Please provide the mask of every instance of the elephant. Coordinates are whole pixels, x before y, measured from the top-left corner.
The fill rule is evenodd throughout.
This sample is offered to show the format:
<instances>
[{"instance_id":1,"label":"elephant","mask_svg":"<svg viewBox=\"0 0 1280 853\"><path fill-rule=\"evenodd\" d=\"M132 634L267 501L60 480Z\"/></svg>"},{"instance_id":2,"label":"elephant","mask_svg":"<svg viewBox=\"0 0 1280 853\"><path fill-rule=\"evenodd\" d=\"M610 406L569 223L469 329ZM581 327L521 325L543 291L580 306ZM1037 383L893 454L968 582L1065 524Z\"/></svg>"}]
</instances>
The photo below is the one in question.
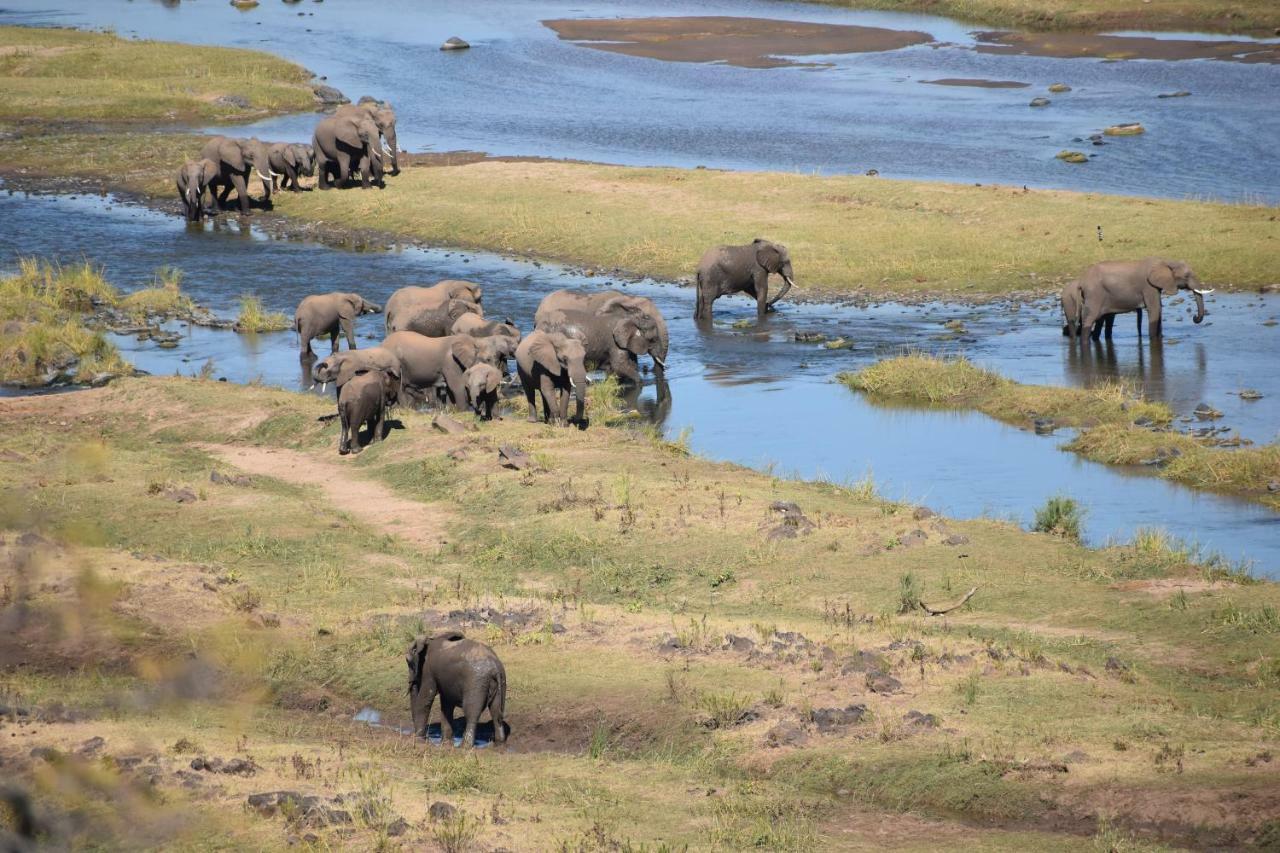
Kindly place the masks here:
<instances>
[{"instance_id":1,"label":"elephant","mask_svg":"<svg viewBox=\"0 0 1280 853\"><path fill-rule=\"evenodd\" d=\"M272 186L274 190L277 186L277 180L283 189L293 192L301 192L301 187L298 180L299 176L312 176L315 170L315 157L311 146L298 143L274 143L268 147L269 163L272 173Z\"/></svg>"},{"instance_id":2,"label":"elephant","mask_svg":"<svg viewBox=\"0 0 1280 853\"><path fill-rule=\"evenodd\" d=\"M468 406L483 420L492 420L494 408L498 400L498 391L502 383L502 373L490 363L478 362L465 371L464 378Z\"/></svg>"},{"instance_id":3,"label":"elephant","mask_svg":"<svg viewBox=\"0 0 1280 853\"><path fill-rule=\"evenodd\" d=\"M313 383L321 383L322 387L333 381L336 387L335 392L339 397L345 384L358 375L372 371L394 372L397 376L403 373L399 358L391 351L383 347L379 346L365 349L335 353L318 362L312 367L311 376ZM389 404L395 404L399 389L397 385L396 392Z\"/></svg>"},{"instance_id":4,"label":"elephant","mask_svg":"<svg viewBox=\"0 0 1280 853\"><path fill-rule=\"evenodd\" d=\"M496 321L486 321L479 315L475 313L464 313L456 319L451 330L451 334L468 334L474 337L485 337L502 336L512 338L518 342L521 338L521 333L510 318L500 323Z\"/></svg>"},{"instance_id":5,"label":"elephant","mask_svg":"<svg viewBox=\"0 0 1280 853\"><path fill-rule=\"evenodd\" d=\"M478 306L482 306L482 289L480 285L468 281L445 279L431 286L408 286L397 289L387 300L385 315L387 333L396 331L397 318L408 318L427 306L435 306L450 299L458 299L471 302Z\"/></svg>"},{"instance_id":6,"label":"elephant","mask_svg":"<svg viewBox=\"0 0 1280 853\"><path fill-rule=\"evenodd\" d=\"M357 349L354 334L354 322L359 315L381 313L382 307L354 293L333 292L327 294L309 295L300 302L295 313L294 330L298 333L301 355L305 357L312 355L311 340L327 334L331 341L331 352L337 353L339 345L338 340L340 331L346 338L350 350Z\"/></svg>"},{"instance_id":7,"label":"elephant","mask_svg":"<svg viewBox=\"0 0 1280 853\"><path fill-rule=\"evenodd\" d=\"M462 299L449 299L432 303L415 303L413 309L408 309L401 303L394 317L388 314L386 325L388 333L409 330L432 337L442 337L455 334L452 330L455 323L460 317L470 314L479 317L482 313L482 308L473 302Z\"/></svg>"},{"instance_id":8,"label":"elephant","mask_svg":"<svg viewBox=\"0 0 1280 853\"><path fill-rule=\"evenodd\" d=\"M1076 279L1065 286L1060 298L1064 317L1063 336L1073 339L1082 336L1081 325L1083 320L1084 304L1083 293L1080 280ZM1115 314L1108 314L1094 323L1095 329L1104 325L1109 339L1114 325ZM1140 308L1137 313L1140 334L1142 312Z\"/></svg>"},{"instance_id":9,"label":"elephant","mask_svg":"<svg viewBox=\"0 0 1280 853\"><path fill-rule=\"evenodd\" d=\"M756 299L758 319L762 319L787 293L794 284L792 266L788 249L783 245L757 237L751 244L717 247L709 250L702 256L696 271L696 297L695 320L711 320L713 302L721 296L739 292L747 293ZM782 289L771 301L768 297L768 278L770 274L779 274L785 283Z\"/></svg>"},{"instance_id":10,"label":"elephant","mask_svg":"<svg viewBox=\"0 0 1280 853\"><path fill-rule=\"evenodd\" d=\"M493 723L495 743L504 743L508 734L504 720L507 682L505 670L500 660L489 646L468 639L461 632L447 631L430 638L418 637L405 654L410 676L408 687L414 735L427 737L430 712L437 693L441 699L442 737L452 744L452 723L455 708L461 704L465 718L463 747L474 747L476 727L482 712L487 708Z\"/></svg>"},{"instance_id":11,"label":"elephant","mask_svg":"<svg viewBox=\"0 0 1280 853\"><path fill-rule=\"evenodd\" d=\"M210 160L218 165L218 172L210 182L211 194L217 187L221 191L215 198L215 207L223 206L233 188L237 191L241 215L250 214L250 201L247 189L250 179L255 173L262 182L265 204L270 205L272 175L270 168L270 157L268 147L256 138L247 139L216 136L208 140L201 153L201 158Z\"/></svg>"},{"instance_id":12,"label":"elephant","mask_svg":"<svg viewBox=\"0 0 1280 853\"><path fill-rule=\"evenodd\" d=\"M211 181L218 171L218 165L210 160L203 158L187 162L179 171L176 178L176 187L184 207L186 221L200 221L205 214L204 207L204 193L209 189Z\"/></svg>"},{"instance_id":13,"label":"elephant","mask_svg":"<svg viewBox=\"0 0 1280 853\"><path fill-rule=\"evenodd\" d=\"M376 183L382 187L382 161L380 151L380 131L367 114L327 116L318 123L313 134L312 147L315 153L318 185L321 190L330 189L332 179L341 185L347 183L355 171L360 171L362 187L366 189Z\"/></svg>"},{"instance_id":14,"label":"elephant","mask_svg":"<svg viewBox=\"0 0 1280 853\"><path fill-rule=\"evenodd\" d=\"M391 368L386 370L368 370L353 377L339 389L337 406L340 424L339 454L360 453L359 431L364 424L370 424L369 444L383 439L386 409L395 402L400 382L399 369Z\"/></svg>"},{"instance_id":15,"label":"elephant","mask_svg":"<svg viewBox=\"0 0 1280 853\"><path fill-rule=\"evenodd\" d=\"M371 119L379 131L382 140L381 151L391 159L391 175L399 174L397 137L396 132L396 113L390 104L365 96L355 105L348 104L340 106L334 112L334 116L365 117Z\"/></svg>"},{"instance_id":16,"label":"elephant","mask_svg":"<svg viewBox=\"0 0 1280 853\"><path fill-rule=\"evenodd\" d=\"M1146 310L1148 315L1148 334L1151 339L1162 337L1162 316L1161 295L1174 295L1179 290L1191 290L1197 307L1193 322L1200 324L1206 313L1202 296L1214 291L1200 289L1200 280L1186 263L1156 258L1148 258L1137 261L1106 261L1094 264L1085 270L1080 279L1080 287L1083 298L1083 320L1077 329L1089 329L1092 338L1097 341L1105 324L1110 338L1111 326L1104 320L1110 315Z\"/></svg>"},{"instance_id":17,"label":"elephant","mask_svg":"<svg viewBox=\"0 0 1280 853\"><path fill-rule=\"evenodd\" d=\"M538 329L526 336L516 349L517 370L529 407L528 421L538 423L536 393L541 392L544 417L548 423L568 424L568 404L571 391L576 401L576 421L581 424L584 419L585 392L588 386L585 363L586 351L579 339L557 332L549 332Z\"/></svg>"},{"instance_id":18,"label":"elephant","mask_svg":"<svg viewBox=\"0 0 1280 853\"><path fill-rule=\"evenodd\" d=\"M587 364L602 368L624 380L639 383L638 355L647 354L653 359L655 376L664 377L669 338L666 323L656 305L648 298L631 296L614 291L590 292L570 290L560 290L547 295L542 301L535 315L535 328L545 331L562 333L579 340L583 345Z\"/></svg>"},{"instance_id":19,"label":"elephant","mask_svg":"<svg viewBox=\"0 0 1280 853\"><path fill-rule=\"evenodd\" d=\"M432 338L412 331L400 331L389 334L380 346L395 355L401 365L402 390L413 398L426 399L431 390L442 384L446 387L449 402L454 406L465 405L466 396L463 375L465 371L487 354L478 346L479 340L463 335Z\"/></svg>"}]
</instances>

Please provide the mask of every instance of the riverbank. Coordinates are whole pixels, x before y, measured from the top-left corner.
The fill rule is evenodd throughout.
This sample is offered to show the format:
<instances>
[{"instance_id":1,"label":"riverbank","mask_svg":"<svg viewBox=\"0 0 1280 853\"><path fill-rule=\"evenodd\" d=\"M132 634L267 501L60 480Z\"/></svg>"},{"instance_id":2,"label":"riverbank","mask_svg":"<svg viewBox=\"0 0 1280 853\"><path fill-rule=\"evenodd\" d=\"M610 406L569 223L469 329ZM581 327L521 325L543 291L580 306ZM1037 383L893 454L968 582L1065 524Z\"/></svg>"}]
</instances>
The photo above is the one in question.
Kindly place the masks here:
<instances>
[{"instance_id":1,"label":"riverbank","mask_svg":"<svg viewBox=\"0 0 1280 853\"><path fill-rule=\"evenodd\" d=\"M1159 476L1191 487L1247 497L1280 510L1280 445L1222 447L1216 437L1198 438L1174 431L1174 415L1165 404L1144 401L1117 384L1085 389L1024 385L979 368L964 358L950 359L918 354L885 360L857 372L839 375L843 384L876 400L971 409L1022 428L1050 431L1060 428L1075 428L1079 433L1063 447L1094 461L1114 465L1145 466Z\"/></svg>"},{"instance_id":2,"label":"riverbank","mask_svg":"<svg viewBox=\"0 0 1280 853\"><path fill-rule=\"evenodd\" d=\"M1247 843L1274 831L1276 764L1263 758L1274 739L1280 588L1198 566L1159 532L1099 552L993 521L957 522L878 498L871 489L796 482L697 458L642 434L596 426L582 433L525 424L520 413L452 435L431 428L431 416L397 410L388 439L354 458L338 458L331 401L271 389L174 378L123 380L103 390L8 401L0 409L0 484L15 500L0 501L7 593L0 682L4 760L58 831L74 836L77 818L106 809L94 832L123 842L217 835L272 850L308 833L334 846L419 845L457 834L473 842L525 850L579 842L741 848L933 847L939 837L988 849L1068 849L1087 839L1201 845ZM461 755L407 740L403 653L414 633L449 624L493 645L508 667L510 746ZM523 471L502 467L497 448L510 445L529 455ZM959 610L929 618L919 604L942 610L979 589ZM292 805L257 795L295 790Z\"/></svg>"}]
</instances>

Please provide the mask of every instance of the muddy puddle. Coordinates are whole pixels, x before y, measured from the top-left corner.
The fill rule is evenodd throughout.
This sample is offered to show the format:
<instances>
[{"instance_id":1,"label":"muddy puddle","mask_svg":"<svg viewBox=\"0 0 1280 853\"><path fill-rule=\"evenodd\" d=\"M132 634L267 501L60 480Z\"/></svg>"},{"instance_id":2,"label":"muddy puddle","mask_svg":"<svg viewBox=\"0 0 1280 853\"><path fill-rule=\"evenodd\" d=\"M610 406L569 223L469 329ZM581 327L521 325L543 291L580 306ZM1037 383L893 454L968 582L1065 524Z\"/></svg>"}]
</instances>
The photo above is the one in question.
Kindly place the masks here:
<instances>
[{"instance_id":1,"label":"muddy puddle","mask_svg":"<svg viewBox=\"0 0 1280 853\"><path fill-rule=\"evenodd\" d=\"M399 142L411 152L461 150L630 164L860 174L874 168L884 177L1008 184L1144 195L1280 202L1280 180L1273 140L1280 138L1280 111L1265 108L1280 90L1280 66L1262 62L1190 61L1105 61L1112 44L1092 58L1057 58L1014 33L980 51L971 26L943 18L761 0L703 0L696 10L700 20L770 19L733 36L741 43L725 54L724 36L667 39L663 27L679 32L680 22L662 23L631 47L565 40L542 21L562 21L594 38L614 40L628 28L610 19L669 21L691 10L674 0L602 0L587 7L569 0L504 0L466 4L425 4L417 0L378 0L378 15L355 3L263 3L247 13L220 2L66 2L62 0L5 0L0 22L113 28L122 35L269 50L303 64L354 99L367 93L390 99L399 111ZM1143 123L1146 135L1109 143L1083 168L1054 159L1076 139L1128 120ZM316 117L309 114L265 120L249 130L264 139L309 141ZM823 68L741 67L762 56L822 64ZM1026 89L968 85L919 85L938 80L1020 81ZM873 50L816 54L792 31L799 26L824 50L871 46ZM662 61L652 51L675 51L673 58L714 45L699 61ZM441 52L439 44L455 34L473 44L469 51ZM1048 108L1028 109L1031 97L1050 96ZM1068 93L1049 94L1048 85L1061 82L1073 87ZM1193 96L1160 100L1157 95L1181 91ZM1234 38L1265 53L1275 47Z\"/></svg>"},{"instance_id":2,"label":"muddy puddle","mask_svg":"<svg viewBox=\"0 0 1280 853\"><path fill-rule=\"evenodd\" d=\"M1049 496L1064 492L1083 502L1089 541L1128 540L1137 528L1157 526L1229 558L1255 560L1259 571L1280 577L1280 515L1247 502L1196 492L1147 475L1086 462L1058 449L1068 435L1038 436L972 413L878 407L832 381L835 374L908 349L964 355L1022 381L1075 385L1118 379L1139 385L1185 414L1204 401L1225 413L1220 422L1257 441L1275 440L1280 420L1280 373L1259 366L1280 362L1280 326L1265 325L1280 314L1280 296L1213 294L1205 324L1192 325L1186 304L1168 304L1166 343L1155 351L1120 322L1113 342L1074 350L1061 337L1057 309L1050 299L1029 305L885 304L865 308L786 303L760 327L734 329L735 322L754 318L754 305L746 300L719 300L714 329L699 332L693 324L691 290L651 281L624 282L485 253L412 249L358 253L273 238L229 218L200 226L110 198L1 194L0 264L9 269L23 255L94 260L117 285L130 289L149 279L156 268L170 263L184 270L184 290L225 317L234 315L241 293L255 293L271 309L290 313L304 294L353 288L381 302L397 287L455 277L482 281L488 314L512 317L526 329L543 294L560 287L619 287L654 298L668 319L672 339L666 388L647 383L633 402L672 437L687 429L695 452L789 475L851 483L871 475L885 496L916 501L957 517L995 516L1026 523ZM252 335L188 328L177 350L121 337L117 342L132 363L155 374L197 374L207 363L210 374L235 382L256 380L301 391L311 384L292 333ZM382 339L381 317L361 317L356 334L367 345ZM851 349L825 349L821 343L796 343L796 333L851 340ZM1263 399L1244 401L1235 392L1255 388Z\"/></svg>"}]
</instances>

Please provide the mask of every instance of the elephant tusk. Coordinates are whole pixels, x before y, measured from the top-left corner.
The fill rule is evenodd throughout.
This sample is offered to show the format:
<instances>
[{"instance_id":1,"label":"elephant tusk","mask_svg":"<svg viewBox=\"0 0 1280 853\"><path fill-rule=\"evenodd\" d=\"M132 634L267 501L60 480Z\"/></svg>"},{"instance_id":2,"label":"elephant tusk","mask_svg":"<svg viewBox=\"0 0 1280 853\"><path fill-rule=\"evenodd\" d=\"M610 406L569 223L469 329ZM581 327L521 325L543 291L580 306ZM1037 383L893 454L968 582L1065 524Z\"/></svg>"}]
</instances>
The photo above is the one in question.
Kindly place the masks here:
<instances>
[{"instance_id":1,"label":"elephant tusk","mask_svg":"<svg viewBox=\"0 0 1280 853\"><path fill-rule=\"evenodd\" d=\"M308 392L313 391L316 386L314 382L307 388Z\"/></svg>"},{"instance_id":2,"label":"elephant tusk","mask_svg":"<svg viewBox=\"0 0 1280 853\"><path fill-rule=\"evenodd\" d=\"M327 390L327 381L325 381L322 385L322 393L325 393Z\"/></svg>"},{"instance_id":3,"label":"elephant tusk","mask_svg":"<svg viewBox=\"0 0 1280 853\"><path fill-rule=\"evenodd\" d=\"M652 357L654 362L660 367L665 368L665 361L654 354Z\"/></svg>"},{"instance_id":4,"label":"elephant tusk","mask_svg":"<svg viewBox=\"0 0 1280 853\"><path fill-rule=\"evenodd\" d=\"M1192 292L1202 296L1207 295L1213 293L1216 289L1198 290L1191 288Z\"/></svg>"},{"instance_id":5,"label":"elephant tusk","mask_svg":"<svg viewBox=\"0 0 1280 853\"><path fill-rule=\"evenodd\" d=\"M264 181L271 180L259 170L257 170L257 176Z\"/></svg>"}]
</instances>

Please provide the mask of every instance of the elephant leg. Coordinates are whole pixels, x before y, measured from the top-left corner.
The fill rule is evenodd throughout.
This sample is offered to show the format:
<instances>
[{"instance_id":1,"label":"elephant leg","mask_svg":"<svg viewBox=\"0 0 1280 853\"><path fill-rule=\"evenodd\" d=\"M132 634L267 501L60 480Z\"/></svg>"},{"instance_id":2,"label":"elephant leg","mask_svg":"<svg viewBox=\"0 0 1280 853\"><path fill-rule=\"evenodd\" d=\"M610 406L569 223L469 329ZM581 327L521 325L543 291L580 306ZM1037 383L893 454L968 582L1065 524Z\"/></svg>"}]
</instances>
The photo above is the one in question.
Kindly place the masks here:
<instances>
[{"instance_id":1,"label":"elephant leg","mask_svg":"<svg viewBox=\"0 0 1280 853\"><path fill-rule=\"evenodd\" d=\"M299 323L298 332L300 340L300 349L303 357L309 357L313 355L312 342L313 334L311 329Z\"/></svg>"},{"instance_id":2,"label":"elephant leg","mask_svg":"<svg viewBox=\"0 0 1280 853\"><path fill-rule=\"evenodd\" d=\"M351 157L340 150L337 155L337 169L338 171L337 182L340 186L344 186L350 181L351 173Z\"/></svg>"},{"instance_id":3,"label":"elephant leg","mask_svg":"<svg viewBox=\"0 0 1280 853\"><path fill-rule=\"evenodd\" d=\"M450 365L443 370L449 401L453 409L460 409L465 407L467 398L464 379L461 372Z\"/></svg>"},{"instance_id":4,"label":"elephant leg","mask_svg":"<svg viewBox=\"0 0 1280 853\"><path fill-rule=\"evenodd\" d=\"M336 329L330 332L331 348L331 354L336 354L339 350L339 346L338 342L339 338L339 334Z\"/></svg>"},{"instance_id":5,"label":"elephant leg","mask_svg":"<svg viewBox=\"0 0 1280 853\"><path fill-rule=\"evenodd\" d=\"M1144 294L1144 302L1148 315L1148 334L1150 341L1162 337L1162 306L1159 292L1154 288L1148 288Z\"/></svg>"},{"instance_id":6,"label":"elephant leg","mask_svg":"<svg viewBox=\"0 0 1280 853\"><path fill-rule=\"evenodd\" d=\"M357 347L354 335L354 320L344 319L340 319L341 329L347 341L349 350L355 350Z\"/></svg>"},{"instance_id":7,"label":"elephant leg","mask_svg":"<svg viewBox=\"0 0 1280 853\"><path fill-rule=\"evenodd\" d=\"M544 373L540 378L540 391L543 404L544 417L547 423L554 423L555 416L558 412L558 404L556 400L554 385L550 377Z\"/></svg>"},{"instance_id":8,"label":"elephant leg","mask_svg":"<svg viewBox=\"0 0 1280 853\"><path fill-rule=\"evenodd\" d=\"M239 206L242 215L250 215L250 201L247 189L247 183L244 177L237 173L231 176L231 180L234 187L238 194Z\"/></svg>"},{"instance_id":9,"label":"elephant leg","mask_svg":"<svg viewBox=\"0 0 1280 853\"><path fill-rule=\"evenodd\" d=\"M380 442L384 439L386 407L385 402L377 408L374 427L370 442Z\"/></svg>"},{"instance_id":10,"label":"elephant leg","mask_svg":"<svg viewBox=\"0 0 1280 853\"><path fill-rule=\"evenodd\" d=\"M1104 319L1105 333L1106 340L1111 340L1113 336L1113 331L1116 314L1110 314Z\"/></svg>"},{"instance_id":11,"label":"elephant leg","mask_svg":"<svg viewBox=\"0 0 1280 853\"><path fill-rule=\"evenodd\" d=\"M532 423L538 423L536 396L537 398L537 389L532 378L521 372L520 378L528 405L528 411L527 422Z\"/></svg>"},{"instance_id":12,"label":"elephant leg","mask_svg":"<svg viewBox=\"0 0 1280 853\"><path fill-rule=\"evenodd\" d=\"M456 706L446 700L443 694L441 696L441 714L442 718L441 725L442 745L453 746L453 719Z\"/></svg>"},{"instance_id":13,"label":"elephant leg","mask_svg":"<svg viewBox=\"0 0 1280 853\"><path fill-rule=\"evenodd\" d=\"M292 192L300 192L301 190L298 179L298 172L291 166L286 165L286 178L284 184L286 189Z\"/></svg>"},{"instance_id":14,"label":"elephant leg","mask_svg":"<svg viewBox=\"0 0 1280 853\"><path fill-rule=\"evenodd\" d=\"M1140 308L1136 310L1137 324L1137 333L1139 338L1143 337L1142 336L1142 331L1143 309Z\"/></svg>"},{"instance_id":15,"label":"elephant leg","mask_svg":"<svg viewBox=\"0 0 1280 853\"><path fill-rule=\"evenodd\" d=\"M488 708L494 728L494 742L500 744L505 743L506 739L504 716L503 697L498 691L489 703Z\"/></svg>"},{"instance_id":16,"label":"elephant leg","mask_svg":"<svg viewBox=\"0 0 1280 853\"><path fill-rule=\"evenodd\" d=\"M557 396L556 400L557 412L557 419L561 425L568 425L569 422L568 413L570 397L570 390L566 387L557 387Z\"/></svg>"},{"instance_id":17,"label":"elephant leg","mask_svg":"<svg viewBox=\"0 0 1280 853\"><path fill-rule=\"evenodd\" d=\"M360 165L361 185L363 189L369 189L372 185L371 177L372 165L372 156L361 158Z\"/></svg>"},{"instance_id":18,"label":"elephant leg","mask_svg":"<svg viewBox=\"0 0 1280 853\"><path fill-rule=\"evenodd\" d=\"M434 682L421 684L416 697L411 698L411 710L414 716L415 736L426 739L428 735L430 713L436 696L436 690Z\"/></svg>"},{"instance_id":19,"label":"elephant leg","mask_svg":"<svg viewBox=\"0 0 1280 853\"><path fill-rule=\"evenodd\" d=\"M1091 339L1096 341L1100 339L1101 327L1100 322L1101 318L1097 310L1086 306L1086 310L1084 319L1081 324L1081 329L1082 335L1086 329Z\"/></svg>"},{"instance_id":20,"label":"elephant leg","mask_svg":"<svg viewBox=\"0 0 1280 853\"><path fill-rule=\"evenodd\" d=\"M763 319L768 311L768 273L763 270L755 275L754 290L757 302L757 313L758 319Z\"/></svg>"},{"instance_id":21,"label":"elephant leg","mask_svg":"<svg viewBox=\"0 0 1280 853\"><path fill-rule=\"evenodd\" d=\"M467 692L464 698L463 709L465 717L465 726L462 744L464 748L474 748L475 734L479 718L485 707L485 694L476 688Z\"/></svg>"},{"instance_id":22,"label":"elephant leg","mask_svg":"<svg viewBox=\"0 0 1280 853\"><path fill-rule=\"evenodd\" d=\"M350 441L349 437L350 427L347 407L339 405L338 410L340 421L340 437L338 451L340 455L346 455L350 453Z\"/></svg>"},{"instance_id":23,"label":"elephant leg","mask_svg":"<svg viewBox=\"0 0 1280 853\"><path fill-rule=\"evenodd\" d=\"M317 185L320 190L326 190L330 188L329 160L317 157L316 165Z\"/></svg>"}]
</instances>

